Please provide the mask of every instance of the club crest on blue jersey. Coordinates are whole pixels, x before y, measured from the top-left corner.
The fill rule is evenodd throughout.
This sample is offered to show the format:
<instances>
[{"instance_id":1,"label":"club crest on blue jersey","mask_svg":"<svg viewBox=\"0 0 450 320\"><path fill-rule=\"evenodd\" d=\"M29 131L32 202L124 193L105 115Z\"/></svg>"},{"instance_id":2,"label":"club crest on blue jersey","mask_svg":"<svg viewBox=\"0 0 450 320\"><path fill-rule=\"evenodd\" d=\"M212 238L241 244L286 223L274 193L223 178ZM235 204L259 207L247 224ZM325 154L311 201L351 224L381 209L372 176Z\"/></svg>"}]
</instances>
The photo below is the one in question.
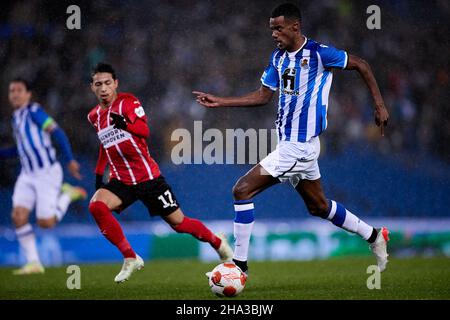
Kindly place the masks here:
<instances>
[{"instance_id":1,"label":"club crest on blue jersey","mask_svg":"<svg viewBox=\"0 0 450 320\"><path fill-rule=\"evenodd\" d=\"M261 78L261 83L273 91L280 90L277 121L275 121L280 141L295 141L304 142L309 141L312 137L319 136L327 127L328 100L332 79L332 68L344 69L347 64L348 56L346 52L330 46L325 46L313 40L305 38L303 46L294 52L277 49L273 52L268 65Z\"/></svg>"},{"instance_id":2,"label":"club crest on blue jersey","mask_svg":"<svg viewBox=\"0 0 450 320\"><path fill-rule=\"evenodd\" d=\"M309 68L309 63L308 58L307 60L306 58L302 60L301 65L302 68L307 69Z\"/></svg>"}]
</instances>

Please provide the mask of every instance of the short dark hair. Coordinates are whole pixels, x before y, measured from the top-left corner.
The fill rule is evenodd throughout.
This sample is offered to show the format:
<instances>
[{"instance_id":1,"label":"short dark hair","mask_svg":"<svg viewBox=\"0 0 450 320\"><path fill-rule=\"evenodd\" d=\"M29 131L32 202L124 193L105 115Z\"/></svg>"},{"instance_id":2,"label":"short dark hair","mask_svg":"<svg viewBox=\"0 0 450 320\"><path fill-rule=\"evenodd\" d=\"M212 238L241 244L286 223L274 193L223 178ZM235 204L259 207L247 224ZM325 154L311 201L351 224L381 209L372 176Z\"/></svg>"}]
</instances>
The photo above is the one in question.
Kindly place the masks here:
<instances>
[{"instance_id":1,"label":"short dark hair","mask_svg":"<svg viewBox=\"0 0 450 320\"><path fill-rule=\"evenodd\" d=\"M106 63L100 62L102 63L98 63L92 70L91 75L91 83L92 81L92 77L97 73L103 73L103 72L111 74L113 79L116 80L116 75L115 71L111 65Z\"/></svg>"},{"instance_id":2,"label":"short dark hair","mask_svg":"<svg viewBox=\"0 0 450 320\"><path fill-rule=\"evenodd\" d=\"M10 81L10 85L12 83L22 83L25 87L27 92L30 92L32 88L30 82L25 79L20 77L16 77Z\"/></svg>"},{"instance_id":3,"label":"short dark hair","mask_svg":"<svg viewBox=\"0 0 450 320\"><path fill-rule=\"evenodd\" d=\"M294 19L298 21L299 22L301 22L301 13L299 8L295 5L291 3L285 3L280 5L279 5L273 9L271 16L271 18L275 18L280 16L284 16L285 18Z\"/></svg>"}]
</instances>

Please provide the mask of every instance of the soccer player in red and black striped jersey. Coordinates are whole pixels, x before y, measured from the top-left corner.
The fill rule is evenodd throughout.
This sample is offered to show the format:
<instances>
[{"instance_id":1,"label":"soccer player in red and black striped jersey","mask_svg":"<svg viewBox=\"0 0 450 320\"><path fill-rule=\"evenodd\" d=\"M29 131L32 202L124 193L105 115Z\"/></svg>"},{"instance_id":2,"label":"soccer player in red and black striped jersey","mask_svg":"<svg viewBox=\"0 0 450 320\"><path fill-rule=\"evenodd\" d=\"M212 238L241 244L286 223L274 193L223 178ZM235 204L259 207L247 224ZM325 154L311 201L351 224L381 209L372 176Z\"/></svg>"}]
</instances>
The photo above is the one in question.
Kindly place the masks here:
<instances>
[{"instance_id":1,"label":"soccer player in red and black striped jersey","mask_svg":"<svg viewBox=\"0 0 450 320\"><path fill-rule=\"evenodd\" d=\"M142 258L136 254L124 235L120 225L113 215L112 211L120 212L138 200L142 201L149 210L150 215L159 215L177 232L190 234L201 241L207 242L216 250L223 261L230 260L233 253L223 234L214 235L200 220L190 218L184 215L171 188L162 175L157 164L150 155L146 141L149 135L149 130L144 109L138 99L131 94L117 92L118 82L115 72L111 65L100 63L95 68L92 73L91 89L98 99L99 103L88 113L88 120L95 128L100 141L100 150L96 170L96 191L91 200L89 209L104 236L121 251L124 257L124 263L121 271L115 278L115 282L122 282L128 279L135 270L141 269L144 265ZM110 167L110 180L103 185L103 174L108 163Z\"/></svg>"}]
</instances>

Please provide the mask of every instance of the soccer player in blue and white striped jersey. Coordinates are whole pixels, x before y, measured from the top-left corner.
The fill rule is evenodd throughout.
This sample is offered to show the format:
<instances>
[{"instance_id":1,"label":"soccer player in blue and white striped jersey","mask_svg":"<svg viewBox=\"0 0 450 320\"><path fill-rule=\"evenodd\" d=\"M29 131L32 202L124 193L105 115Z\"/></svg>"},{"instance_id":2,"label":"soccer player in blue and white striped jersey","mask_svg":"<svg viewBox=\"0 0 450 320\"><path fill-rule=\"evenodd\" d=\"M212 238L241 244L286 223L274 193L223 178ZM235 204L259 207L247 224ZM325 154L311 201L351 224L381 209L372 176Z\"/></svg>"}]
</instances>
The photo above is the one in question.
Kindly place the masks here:
<instances>
[{"instance_id":1,"label":"soccer player in blue and white striped jersey","mask_svg":"<svg viewBox=\"0 0 450 320\"><path fill-rule=\"evenodd\" d=\"M70 202L85 199L87 195L84 189L67 184L63 184L63 172L51 140L56 141L62 153L63 162L67 163L68 171L77 179L81 179L78 162L74 160L69 142L64 132L56 123L42 108L39 104L31 102L31 92L28 82L20 77L11 81L9 85L9 101L13 108L12 126L16 143L14 147L0 149L0 159L5 158L19 157L21 164L21 171L14 188L13 199L12 219L16 229L16 234L27 263L21 268L13 272L18 275L36 273L43 273L44 269L40 261L33 229L29 221L30 212L35 208L38 225L43 228L51 228L64 217Z\"/></svg>"},{"instance_id":2,"label":"soccer player in blue and white striped jersey","mask_svg":"<svg viewBox=\"0 0 450 320\"><path fill-rule=\"evenodd\" d=\"M279 182L289 181L303 199L310 214L329 220L335 225L360 236L369 243L370 247L376 258L380 271L385 269L387 261L387 252L388 230L384 228L376 229L361 220L338 202L326 198L321 185L318 161L320 150L319 136L327 127L328 100L334 69L356 70L365 82L374 100L375 112L375 123L380 126L382 136L389 116L376 81L370 67L366 61L345 51L319 43L303 35L301 31L301 12L294 4L281 4L273 10L270 20L270 28L277 47L270 57L268 66L261 77L261 88L242 97L221 97L206 93L194 91L198 103L206 107L244 107L265 105L270 101L275 91L279 89L278 113L276 123L279 141L275 151L271 153L245 175L239 179L233 189L236 214L234 224L235 248L233 261L246 273L249 242L254 222L254 210L253 197L267 188Z\"/></svg>"}]
</instances>

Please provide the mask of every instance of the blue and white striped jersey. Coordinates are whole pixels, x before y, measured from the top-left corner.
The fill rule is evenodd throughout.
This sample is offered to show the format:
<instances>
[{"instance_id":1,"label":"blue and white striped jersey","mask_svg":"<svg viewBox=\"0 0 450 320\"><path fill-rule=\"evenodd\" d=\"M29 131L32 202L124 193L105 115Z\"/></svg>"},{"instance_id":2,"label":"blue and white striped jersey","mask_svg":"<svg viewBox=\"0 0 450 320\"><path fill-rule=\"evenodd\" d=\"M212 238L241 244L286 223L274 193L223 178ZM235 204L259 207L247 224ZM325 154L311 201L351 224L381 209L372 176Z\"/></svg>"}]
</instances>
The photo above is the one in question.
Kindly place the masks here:
<instances>
[{"instance_id":1,"label":"blue and white striped jersey","mask_svg":"<svg viewBox=\"0 0 450 320\"><path fill-rule=\"evenodd\" d=\"M56 161L56 153L51 141L50 133L45 130L47 127L54 124L54 120L45 113L39 104L32 103L14 111L12 121L13 130L22 167L25 173L30 173L52 166Z\"/></svg>"},{"instance_id":2,"label":"blue and white striped jersey","mask_svg":"<svg viewBox=\"0 0 450 320\"><path fill-rule=\"evenodd\" d=\"M328 99L332 81L332 68L346 68L348 57L347 52L321 44L313 40L305 38L305 43L298 51L290 53L285 50L276 49L272 54L271 59L261 78L262 84L274 91L280 89L278 113L276 123L279 141L290 141L305 142L316 136L320 135L327 127L327 119Z\"/></svg>"}]
</instances>

